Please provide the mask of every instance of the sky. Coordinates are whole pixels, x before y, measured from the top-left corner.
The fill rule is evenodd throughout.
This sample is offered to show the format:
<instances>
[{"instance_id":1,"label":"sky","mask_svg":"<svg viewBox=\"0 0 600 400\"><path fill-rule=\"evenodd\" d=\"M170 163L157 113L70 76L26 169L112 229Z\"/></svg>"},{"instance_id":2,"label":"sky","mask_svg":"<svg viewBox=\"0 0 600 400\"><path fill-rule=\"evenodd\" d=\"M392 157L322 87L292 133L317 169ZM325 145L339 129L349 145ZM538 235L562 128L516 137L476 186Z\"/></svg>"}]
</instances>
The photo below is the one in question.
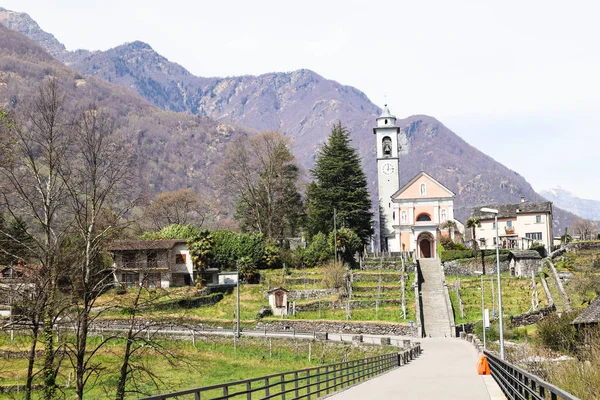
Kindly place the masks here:
<instances>
[{"instance_id":1,"label":"sky","mask_svg":"<svg viewBox=\"0 0 600 400\"><path fill-rule=\"evenodd\" d=\"M513 0L497 1L476 0L402 1L304 0L300 1L242 0L219 1L215 0L119 0L88 1L74 0L0 0L0 7L27 13L45 30L51 33L69 49L105 50L136 39L146 42L162 55L199 76L231 76L310 69L327 78L358 88L380 107L387 103L392 112L401 119L418 113L433 116L472 145L522 175L538 190L560 186L580 197L600 200L599 138L600 124L600 1Z\"/></svg>"}]
</instances>

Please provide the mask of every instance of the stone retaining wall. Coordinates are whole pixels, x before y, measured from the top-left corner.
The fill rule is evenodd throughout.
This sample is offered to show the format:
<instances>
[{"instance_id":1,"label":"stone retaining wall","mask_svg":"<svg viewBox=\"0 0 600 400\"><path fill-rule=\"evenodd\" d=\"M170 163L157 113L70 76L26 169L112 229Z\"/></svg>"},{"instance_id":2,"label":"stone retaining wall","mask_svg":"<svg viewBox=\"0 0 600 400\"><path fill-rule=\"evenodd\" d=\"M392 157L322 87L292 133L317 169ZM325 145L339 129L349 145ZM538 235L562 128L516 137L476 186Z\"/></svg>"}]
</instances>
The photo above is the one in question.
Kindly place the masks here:
<instances>
[{"instance_id":1,"label":"stone retaining wall","mask_svg":"<svg viewBox=\"0 0 600 400\"><path fill-rule=\"evenodd\" d=\"M319 321L295 320L284 320L280 321L267 321L259 322L256 326L257 330L277 331L290 330L294 330L304 332L313 332L311 331L345 334L389 335L392 336L412 336L416 337L417 329L409 327L408 325L347 322Z\"/></svg>"},{"instance_id":2,"label":"stone retaining wall","mask_svg":"<svg viewBox=\"0 0 600 400\"><path fill-rule=\"evenodd\" d=\"M442 262L442 264L445 275L463 275L468 276L479 275L475 272L482 272L482 265L481 258L476 259L474 258L469 258L467 259L460 259ZM485 275L491 275L496 273L496 262L488 262L486 259L485 265ZM505 272L509 271L509 261L500 261L500 268L501 272Z\"/></svg>"},{"instance_id":3,"label":"stone retaining wall","mask_svg":"<svg viewBox=\"0 0 600 400\"><path fill-rule=\"evenodd\" d=\"M353 273L353 282L378 282L379 278L379 274L362 274L359 272ZM395 273L393 274L381 274L381 279L382 283L384 282L391 283L391 282L395 283L399 283L401 274L399 273Z\"/></svg>"},{"instance_id":4,"label":"stone retaining wall","mask_svg":"<svg viewBox=\"0 0 600 400\"><path fill-rule=\"evenodd\" d=\"M290 290L287 296L288 301L317 299L327 297L328 297L339 293L336 289L308 289L306 290Z\"/></svg>"},{"instance_id":5,"label":"stone retaining wall","mask_svg":"<svg viewBox=\"0 0 600 400\"><path fill-rule=\"evenodd\" d=\"M547 316L555 312L557 308L553 305L531 312L512 316L511 321L514 326L520 326L531 325L535 324Z\"/></svg>"}]
</instances>

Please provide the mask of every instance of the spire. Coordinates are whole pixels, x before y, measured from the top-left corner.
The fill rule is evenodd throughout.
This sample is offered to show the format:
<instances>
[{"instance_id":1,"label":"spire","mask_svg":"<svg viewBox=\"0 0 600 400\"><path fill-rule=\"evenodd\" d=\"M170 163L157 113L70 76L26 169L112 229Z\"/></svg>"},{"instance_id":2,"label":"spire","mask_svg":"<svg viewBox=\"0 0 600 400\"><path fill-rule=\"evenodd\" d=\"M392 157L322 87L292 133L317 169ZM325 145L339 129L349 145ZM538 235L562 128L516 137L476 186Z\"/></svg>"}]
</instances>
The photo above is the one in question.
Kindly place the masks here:
<instances>
[{"instance_id":1,"label":"spire","mask_svg":"<svg viewBox=\"0 0 600 400\"><path fill-rule=\"evenodd\" d=\"M385 104L381 115L380 118L395 118L390 112L389 108L388 108L387 104Z\"/></svg>"},{"instance_id":2,"label":"spire","mask_svg":"<svg viewBox=\"0 0 600 400\"><path fill-rule=\"evenodd\" d=\"M385 104L380 117L377 118L377 127L395 127L396 117L392 115L387 105L388 104Z\"/></svg>"}]
</instances>

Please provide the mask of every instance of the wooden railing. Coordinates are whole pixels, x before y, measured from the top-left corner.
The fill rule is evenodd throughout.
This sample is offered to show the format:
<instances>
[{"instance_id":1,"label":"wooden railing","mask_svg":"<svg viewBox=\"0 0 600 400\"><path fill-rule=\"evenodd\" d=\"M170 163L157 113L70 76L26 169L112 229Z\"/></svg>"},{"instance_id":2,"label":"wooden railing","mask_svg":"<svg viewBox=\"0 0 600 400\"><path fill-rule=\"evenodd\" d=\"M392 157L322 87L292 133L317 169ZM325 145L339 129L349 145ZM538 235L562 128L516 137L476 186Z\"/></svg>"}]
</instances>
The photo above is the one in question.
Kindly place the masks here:
<instances>
[{"instance_id":1,"label":"wooden railing","mask_svg":"<svg viewBox=\"0 0 600 400\"><path fill-rule=\"evenodd\" d=\"M185 399L192 399L196 400L205 399L247 399L315 399L348 387L369 379L382 373L406 364L418 356L421 352L420 343L403 351L368 358L338 363L317 367L292 371L249 379L148 397L144 400Z\"/></svg>"},{"instance_id":2,"label":"wooden railing","mask_svg":"<svg viewBox=\"0 0 600 400\"><path fill-rule=\"evenodd\" d=\"M578 398L549 383L534 375L501 359L495 355L486 351L483 353L487 356L492 375L503 391L506 396L510 399L553 400L561 399L572 400L579 400Z\"/></svg>"}]
</instances>

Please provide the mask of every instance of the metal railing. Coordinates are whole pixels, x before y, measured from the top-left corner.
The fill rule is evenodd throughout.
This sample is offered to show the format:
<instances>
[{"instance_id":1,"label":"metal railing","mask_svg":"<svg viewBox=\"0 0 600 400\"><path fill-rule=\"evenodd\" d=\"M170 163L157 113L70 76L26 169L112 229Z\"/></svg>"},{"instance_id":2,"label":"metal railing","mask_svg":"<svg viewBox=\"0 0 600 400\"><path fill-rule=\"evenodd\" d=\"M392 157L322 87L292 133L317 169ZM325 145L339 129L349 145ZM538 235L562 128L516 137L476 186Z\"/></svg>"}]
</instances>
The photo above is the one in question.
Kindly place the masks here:
<instances>
[{"instance_id":1,"label":"metal railing","mask_svg":"<svg viewBox=\"0 0 600 400\"><path fill-rule=\"evenodd\" d=\"M243 380L148 397L143 400L186 399L213 399L247 399L315 399L369 379L382 373L406 364L415 358L420 354L420 344L418 343L414 346L403 351L362 359L332 364Z\"/></svg>"},{"instance_id":2,"label":"metal railing","mask_svg":"<svg viewBox=\"0 0 600 400\"><path fill-rule=\"evenodd\" d=\"M506 396L510 399L544 400L549 399L553 400L558 399L575 400L579 400L577 397L570 394L536 376L499 358L499 357L486 351L484 353L487 357L492 375L503 391Z\"/></svg>"}]
</instances>

